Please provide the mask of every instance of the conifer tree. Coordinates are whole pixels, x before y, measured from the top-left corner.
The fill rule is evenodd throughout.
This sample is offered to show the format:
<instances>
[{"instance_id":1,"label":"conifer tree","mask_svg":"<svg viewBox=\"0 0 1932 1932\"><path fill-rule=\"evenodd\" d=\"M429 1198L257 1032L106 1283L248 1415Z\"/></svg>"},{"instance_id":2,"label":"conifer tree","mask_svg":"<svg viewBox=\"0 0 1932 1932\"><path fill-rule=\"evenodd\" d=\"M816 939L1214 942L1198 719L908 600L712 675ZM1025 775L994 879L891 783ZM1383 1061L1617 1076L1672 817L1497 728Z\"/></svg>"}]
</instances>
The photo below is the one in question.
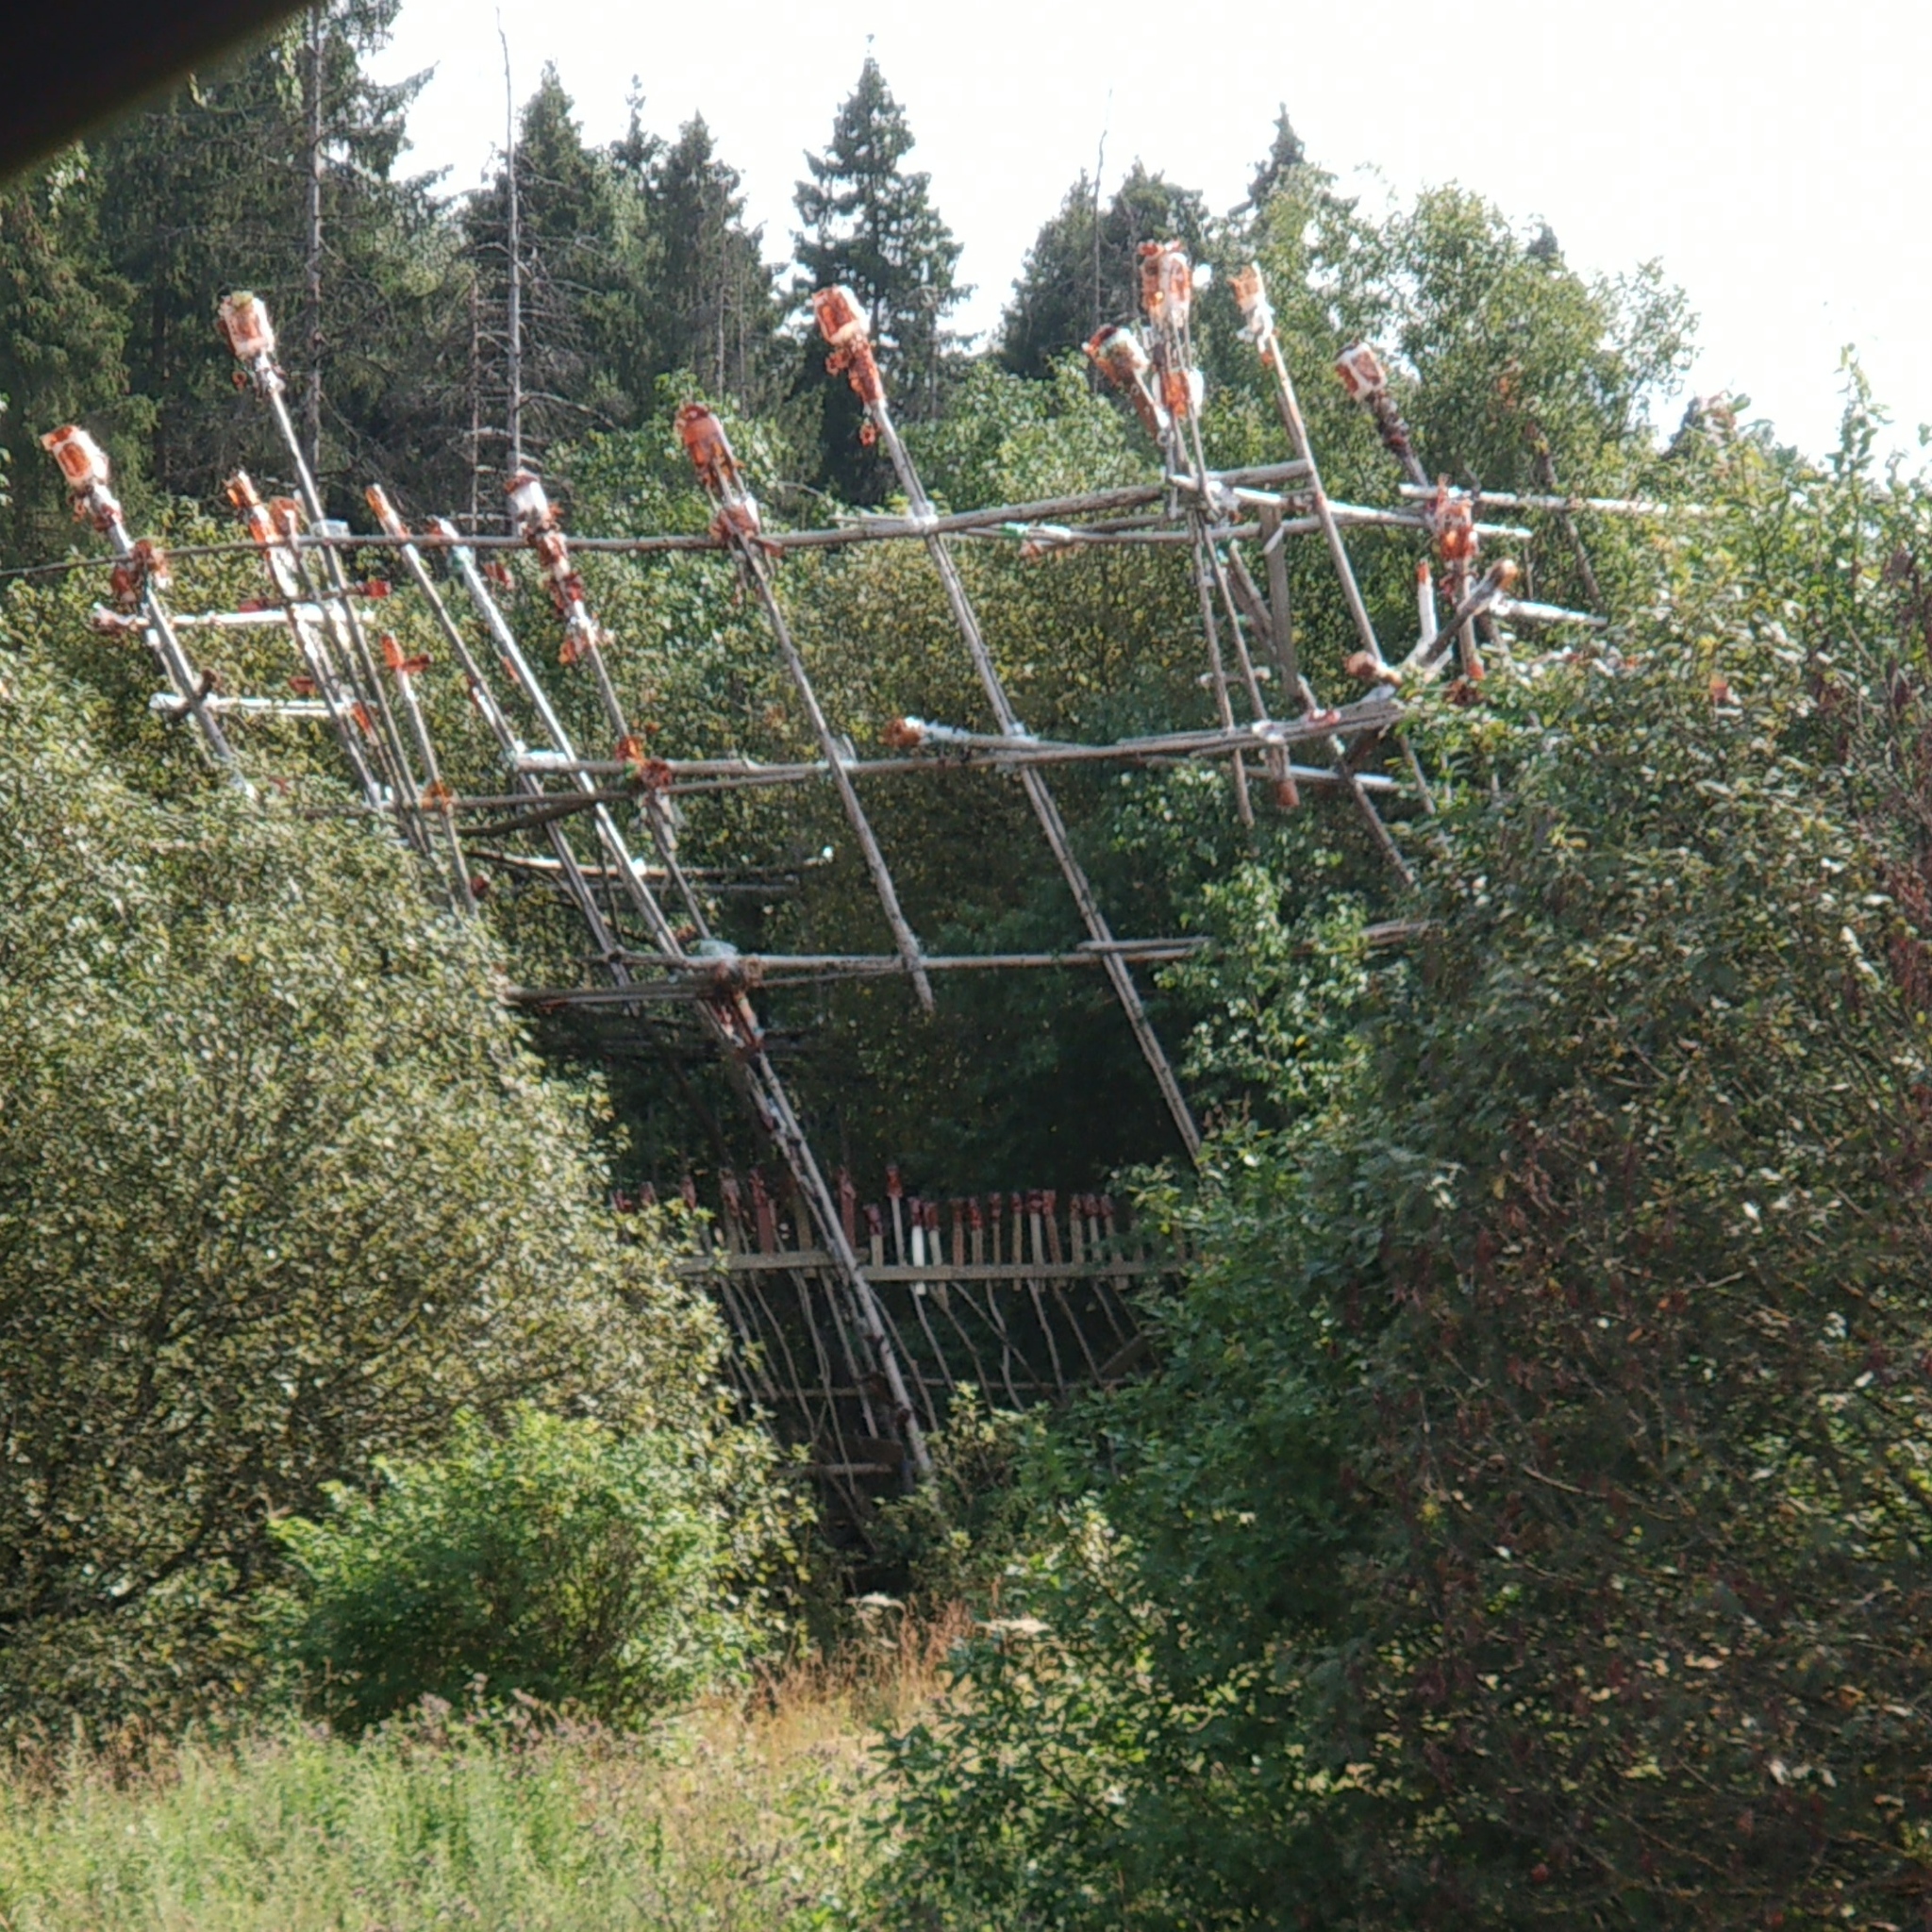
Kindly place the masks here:
<instances>
[{"instance_id":1,"label":"conifer tree","mask_svg":"<svg viewBox=\"0 0 1932 1932\"><path fill-rule=\"evenodd\" d=\"M37 448L37 436L60 423L85 418L125 463L143 414L139 399L128 398L124 355L131 290L105 269L99 251L95 182L85 149L76 149L0 194L0 561L26 560L58 548L71 525L63 489Z\"/></svg>"},{"instance_id":2,"label":"conifer tree","mask_svg":"<svg viewBox=\"0 0 1932 1932\"><path fill-rule=\"evenodd\" d=\"M660 363L646 289L653 270L648 217L648 173L658 148L634 118L628 137L606 152L585 144L572 100L553 66L545 66L539 87L520 112L514 157L521 282L521 441L524 459L541 465L551 445L592 430L632 426ZM503 469L508 412L506 328L510 177L507 166L466 209L467 250L477 285L480 466L491 477Z\"/></svg>"},{"instance_id":3,"label":"conifer tree","mask_svg":"<svg viewBox=\"0 0 1932 1932\"><path fill-rule=\"evenodd\" d=\"M648 178L658 297L656 314L658 358L665 370L690 369L716 393L730 395L751 408L768 397L777 319L774 272L762 259L762 229L745 227L740 175L715 154L709 129L700 114L681 127L677 141L656 158Z\"/></svg>"},{"instance_id":4,"label":"conifer tree","mask_svg":"<svg viewBox=\"0 0 1932 1932\"><path fill-rule=\"evenodd\" d=\"M313 147L305 101L308 26L299 20L254 53L189 81L163 101L113 125L95 145L102 248L108 268L136 287L126 351L130 384L155 405L147 456L154 481L173 493L208 496L238 461L258 461L281 474L258 416L231 391L212 324L219 294L239 284L261 291L282 325L284 356L292 376L306 382L311 348L303 328L308 192ZM427 179L397 177L407 108L427 75L378 85L365 62L387 41L400 0L332 0L320 21L325 477L343 489L376 458L391 469L442 440L422 421L435 316L448 269Z\"/></svg>"},{"instance_id":5,"label":"conifer tree","mask_svg":"<svg viewBox=\"0 0 1932 1932\"><path fill-rule=\"evenodd\" d=\"M1043 375L1052 358L1074 348L1105 324L1131 321L1138 312L1137 248L1143 241L1177 238L1198 255L1206 239L1208 217L1202 196L1147 170L1138 158L1096 223L1096 191L1084 173L1069 191L1059 210L1041 227L1026 258L1003 321L999 353L1004 363L1017 375Z\"/></svg>"},{"instance_id":6,"label":"conifer tree","mask_svg":"<svg viewBox=\"0 0 1932 1932\"><path fill-rule=\"evenodd\" d=\"M1259 212L1284 185L1294 170L1306 164L1306 146L1293 128L1285 105L1279 107L1270 151L1252 175L1247 204L1251 210Z\"/></svg>"},{"instance_id":7,"label":"conifer tree","mask_svg":"<svg viewBox=\"0 0 1932 1932\"><path fill-rule=\"evenodd\" d=\"M906 112L891 92L876 60L868 56L854 92L839 108L827 151L806 157L810 178L797 183L794 200L803 227L793 240L803 275L797 294L837 283L850 287L864 308L897 414L908 420L928 419L937 412L946 355L957 340L944 326L945 318L969 291L954 278L960 247L930 199L930 175L901 167L915 142ZM825 393L826 474L850 493L869 494L875 466L859 463L857 408L841 382Z\"/></svg>"}]
</instances>

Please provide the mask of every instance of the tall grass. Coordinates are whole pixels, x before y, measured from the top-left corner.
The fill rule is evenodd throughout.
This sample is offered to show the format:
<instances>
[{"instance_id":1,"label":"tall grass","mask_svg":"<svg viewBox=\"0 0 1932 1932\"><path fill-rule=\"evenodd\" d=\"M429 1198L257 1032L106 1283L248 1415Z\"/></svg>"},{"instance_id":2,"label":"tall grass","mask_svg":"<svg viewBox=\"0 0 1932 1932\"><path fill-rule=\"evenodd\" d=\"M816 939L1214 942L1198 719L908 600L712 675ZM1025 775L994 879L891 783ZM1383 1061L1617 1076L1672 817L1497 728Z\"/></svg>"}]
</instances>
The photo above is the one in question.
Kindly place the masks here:
<instances>
[{"instance_id":1,"label":"tall grass","mask_svg":"<svg viewBox=\"0 0 1932 1932\"><path fill-rule=\"evenodd\" d=\"M719 1928L719 1932L854 1932L891 1923L869 1902L882 1857L872 1740L881 1724L903 1723L930 1694L958 1622L942 1619L763 1679L747 1697L709 1703L645 1735L624 1735L531 1711L455 1713L433 1707L353 1743L290 1720L227 1741L127 1740L113 1747L55 1751L0 1771L0 1925L8 1932L100 1932L134 1926L175 1932L410 1932L442 1925L537 1932L632 1932L632 1928Z\"/></svg>"}]
</instances>

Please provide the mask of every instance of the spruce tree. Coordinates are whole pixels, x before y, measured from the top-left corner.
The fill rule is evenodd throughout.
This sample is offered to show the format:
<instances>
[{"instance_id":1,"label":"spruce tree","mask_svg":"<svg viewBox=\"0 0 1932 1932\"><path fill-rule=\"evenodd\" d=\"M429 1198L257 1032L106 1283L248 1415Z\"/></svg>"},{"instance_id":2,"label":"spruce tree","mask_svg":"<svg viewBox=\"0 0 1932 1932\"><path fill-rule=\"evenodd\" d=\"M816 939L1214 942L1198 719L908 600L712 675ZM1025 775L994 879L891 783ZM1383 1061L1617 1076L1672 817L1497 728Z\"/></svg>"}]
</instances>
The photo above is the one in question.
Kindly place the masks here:
<instances>
[{"instance_id":1,"label":"spruce tree","mask_svg":"<svg viewBox=\"0 0 1932 1932\"><path fill-rule=\"evenodd\" d=\"M164 100L116 124L96 143L101 240L107 266L135 287L126 355L131 384L155 406L147 457L156 482L173 493L208 496L239 461L259 462L276 476L283 469L258 410L235 397L212 321L219 295L237 285L261 291L280 325L285 363L297 385L305 385L314 349L303 325L308 186L312 149L305 92L308 77L308 25L299 19L257 50L189 81ZM378 85L365 64L388 39L399 0L331 0L321 19L323 471L325 485L351 498L370 470L408 471L446 440L440 425L425 421L425 396L434 396L433 320L440 312L448 266L427 178L397 177L406 110L427 75Z\"/></svg>"},{"instance_id":2,"label":"spruce tree","mask_svg":"<svg viewBox=\"0 0 1932 1932\"><path fill-rule=\"evenodd\" d=\"M649 395L651 379L661 365L648 289L653 265L648 231L647 175L658 145L634 121L628 138L607 151L589 147L554 66L546 66L538 89L520 111L514 157L521 282L521 442L524 460L541 466L551 445L592 430L632 426ZM506 166L466 209L467 251L476 281L479 464L492 480L504 466L508 418L507 329L510 174ZM482 499L493 510L493 480Z\"/></svg>"},{"instance_id":3,"label":"spruce tree","mask_svg":"<svg viewBox=\"0 0 1932 1932\"><path fill-rule=\"evenodd\" d=\"M1284 103L1278 108L1274 136L1269 152L1251 178L1247 207L1256 213L1263 210L1273 197L1287 182L1291 174L1306 163L1306 147L1292 126L1286 107Z\"/></svg>"},{"instance_id":4,"label":"spruce tree","mask_svg":"<svg viewBox=\"0 0 1932 1932\"><path fill-rule=\"evenodd\" d=\"M954 279L960 248L930 199L930 175L901 166L915 142L906 113L891 92L876 60L868 55L855 91L839 108L827 151L806 157L810 178L797 183L794 199L803 228L794 238L796 258L805 275L795 290L801 300L815 289L840 283L851 288L865 311L896 413L908 420L930 419L938 409L947 352L956 341L943 321L969 291ZM858 409L842 380L826 390L824 425L826 475L849 493L866 495L877 485L876 465L864 460L858 441Z\"/></svg>"},{"instance_id":5,"label":"spruce tree","mask_svg":"<svg viewBox=\"0 0 1932 1932\"><path fill-rule=\"evenodd\" d=\"M763 260L760 228L745 227L740 174L716 156L709 129L700 114L682 126L676 142L658 157L647 176L658 293L655 310L658 353L664 370L689 369L714 392L753 408L765 399L773 366L777 312L774 272Z\"/></svg>"},{"instance_id":6,"label":"spruce tree","mask_svg":"<svg viewBox=\"0 0 1932 1932\"><path fill-rule=\"evenodd\" d=\"M1208 219L1202 196L1147 170L1138 158L1096 223L1096 192L1084 173L1069 191L1059 210L1043 225L1028 253L1003 320L999 351L1002 361L1017 375L1042 375L1052 358L1075 347L1105 324L1129 322L1139 313L1137 249L1143 241L1177 239L1198 255L1205 242Z\"/></svg>"},{"instance_id":7,"label":"spruce tree","mask_svg":"<svg viewBox=\"0 0 1932 1932\"><path fill-rule=\"evenodd\" d=\"M85 149L75 149L0 194L0 562L28 561L61 547L72 525L63 487L37 445L38 435L62 423L82 419L109 444L125 470L144 414L139 399L128 397L124 356L130 289L106 270L99 252L96 183Z\"/></svg>"}]
</instances>

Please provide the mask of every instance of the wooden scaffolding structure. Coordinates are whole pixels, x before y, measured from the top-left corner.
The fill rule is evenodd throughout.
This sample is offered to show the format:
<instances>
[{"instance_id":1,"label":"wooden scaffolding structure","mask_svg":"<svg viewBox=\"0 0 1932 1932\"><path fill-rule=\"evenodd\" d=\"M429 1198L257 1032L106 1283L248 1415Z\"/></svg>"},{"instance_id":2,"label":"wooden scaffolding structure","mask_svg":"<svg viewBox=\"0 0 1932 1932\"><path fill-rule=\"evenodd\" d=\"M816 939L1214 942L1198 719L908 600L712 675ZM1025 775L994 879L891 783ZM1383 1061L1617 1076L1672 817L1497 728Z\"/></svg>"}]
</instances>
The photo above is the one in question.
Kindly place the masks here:
<instances>
[{"instance_id":1,"label":"wooden scaffolding structure","mask_svg":"<svg viewBox=\"0 0 1932 1932\"><path fill-rule=\"evenodd\" d=\"M245 474L228 491L270 592L263 608L181 614L172 609L167 558L128 530L99 449L71 425L45 437L86 521L110 543L118 605L96 621L144 640L161 675L156 711L190 723L208 756L242 788L253 785L231 726L260 717L312 719L332 732L360 811L392 825L459 917L476 913L480 868L505 867L553 887L581 925L595 983L509 990L534 1009L591 1005L641 1016L668 1000L693 1009L776 1159L776 1178L723 1176L703 1254L687 1265L712 1286L732 1324L741 1388L855 1505L866 1481L911 1479L930 1466L926 1440L962 1382L996 1402L1053 1400L1130 1372L1147 1352L1134 1311L1140 1291L1187 1259L1129 1229L1106 1197L1042 1191L941 1205L907 1197L892 1174L885 1206L861 1207L845 1176L826 1177L769 1054L756 1002L763 991L836 977L902 976L928 1010L936 974L1084 968L1105 974L1187 1154L1199 1154L1200 1129L1143 1001L1136 973L1205 945L1196 935L1118 938L1075 853L1050 781L1058 767L1205 761L1225 766L1234 810L1251 824L1256 789L1286 809L1309 787L1344 794L1392 868L1408 873L1377 803L1401 792L1434 809L1420 766L1400 733L1403 680L1450 670L1477 678L1505 622L1602 625L1595 614L1512 601L1513 566L1474 569L1481 538L1522 531L1482 521L1477 499L1427 483L1373 351L1358 344L1338 366L1404 470L1404 495L1391 507L1339 504L1326 493L1257 269L1234 283L1247 339L1270 372L1291 454L1263 467L1215 473L1206 462L1191 323L1197 273L1176 243L1141 249L1143 327L1101 330L1087 353L1133 405L1162 456L1160 481L944 514L936 509L899 432L858 303L838 288L813 298L833 372L848 378L904 494L906 509L819 529L769 529L716 416L688 405L675 425L714 514L707 534L587 538L565 532L536 475L508 479L513 537L460 532L445 519L410 531L378 484L367 489L373 532L329 522L290 414L270 317L252 294L223 300L221 332L278 431L297 495L265 500ZM1028 555L1124 545L1175 547L1191 572L1216 723L1098 744L1039 738L1019 718L954 555L972 542L1020 543ZM724 552L762 619L819 755L807 762L656 758L631 724L575 553ZM896 721L891 758L856 758L821 701L774 587L770 564L787 552L874 542L916 543L927 558L995 728ZM1021 790L1087 937L1055 953L929 955L908 921L860 791L874 776L964 767L1005 773ZM677 800L749 787L831 785L865 862L892 947L877 954L742 955L712 931L708 887L680 861ZM448 651L498 762L497 789L459 791L449 783L419 687L433 667L371 624L346 553L387 550ZM1319 536L1356 631L1361 695L1337 706L1319 699L1301 664L1289 610L1286 540ZM557 616L560 662L592 691L608 752L581 748L496 594L504 547L533 554ZM1360 526L1413 531L1423 539L1416 644L1394 664L1384 655L1350 562L1345 533ZM286 631L298 667L292 697L219 693L182 641L199 632L261 625ZM1557 510L1581 556L1575 515L1657 508L1562 498L1550 497L1480 502Z\"/></svg>"}]
</instances>

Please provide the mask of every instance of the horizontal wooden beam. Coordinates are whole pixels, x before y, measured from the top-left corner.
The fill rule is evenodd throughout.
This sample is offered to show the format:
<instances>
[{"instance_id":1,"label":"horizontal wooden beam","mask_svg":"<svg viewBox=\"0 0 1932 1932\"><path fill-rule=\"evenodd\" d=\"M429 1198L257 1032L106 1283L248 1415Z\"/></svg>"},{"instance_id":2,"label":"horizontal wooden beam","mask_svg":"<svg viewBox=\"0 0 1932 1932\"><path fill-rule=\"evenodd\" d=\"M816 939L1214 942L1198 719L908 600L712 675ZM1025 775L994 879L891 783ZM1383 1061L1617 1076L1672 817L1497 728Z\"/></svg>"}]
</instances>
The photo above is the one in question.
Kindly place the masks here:
<instances>
[{"instance_id":1,"label":"horizontal wooden beam","mask_svg":"<svg viewBox=\"0 0 1932 1932\"><path fill-rule=\"evenodd\" d=\"M860 1272L873 1284L1024 1283L1053 1280L1103 1280L1121 1275L1151 1275L1178 1273L1184 1264L1174 1258L1143 1256L1137 1257L1003 1263L861 1265ZM709 1257L687 1258L675 1263L676 1273L687 1277L699 1278L721 1273L739 1274L828 1271L832 1265L830 1255L822 1248L760 1252L716 1253Z\"/></svg>"}]
</instances>

